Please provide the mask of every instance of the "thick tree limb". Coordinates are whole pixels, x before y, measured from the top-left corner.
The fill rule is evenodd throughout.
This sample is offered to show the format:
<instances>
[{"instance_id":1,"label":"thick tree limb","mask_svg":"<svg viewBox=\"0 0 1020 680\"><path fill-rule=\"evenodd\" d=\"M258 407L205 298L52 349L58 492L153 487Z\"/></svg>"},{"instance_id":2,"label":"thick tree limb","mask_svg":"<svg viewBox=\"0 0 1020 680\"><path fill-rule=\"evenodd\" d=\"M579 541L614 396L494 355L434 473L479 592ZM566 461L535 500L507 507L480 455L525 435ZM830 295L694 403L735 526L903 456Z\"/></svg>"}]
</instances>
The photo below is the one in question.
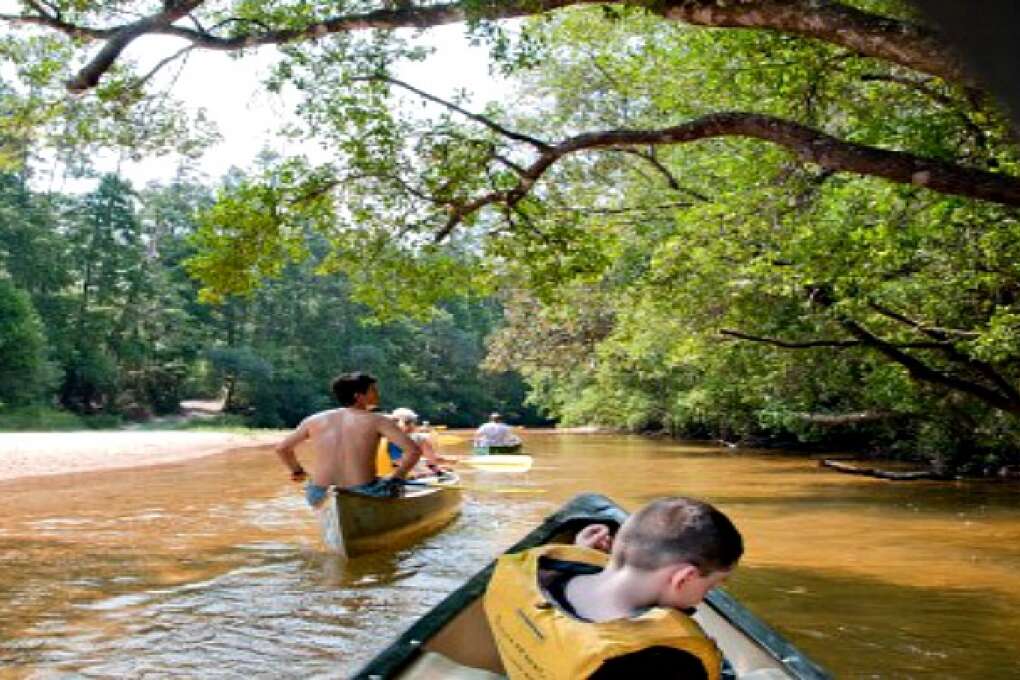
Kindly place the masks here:
<instances>
[{"instance_id":1,"label":"thick tree limb","mask_svg":"<svg viewBox=\"0 0 1020 680\"><path fill-rule=\"evenodd\" d=\"M77 75L66 83L70 92L80 92L95 87L104 73L111 67L123 51L131 42L145 34L158 32L183 17L202 4L204 0L180 0L176 2L165 2L163 12L140 19L133 23L124 26L111 35L101 49Z\"/></svg>"},{"instance_id":2,"label":"thick tree limb","mask_svg":"<svg viewBox=\"0 0 1020 680\"><path fill-rule=\"evenodd\" d=\"M707 115L681 125L655 130L612 130L580 134L548 147L534 162L525 168L518 185L510 190L492 192L451 206L449 223L436 235L437 240L445 239L463 218L487 205L505 203L511 207L526 196L535 184L556 162L569 155L589 150L630 148L652 145L670 145L722 137L747 137L775 143L788 149L802 162L817 164L827 170L884 178L897 183L921 186L940 192L1020 207L1020 178L926 158L905 152L882 149L845 141L792 121L754 113L728 112Z\"/></svg>"},{"instance_id":3,"label":"thick tree limb","mask_svg":"<svg viewBox=\"0 0 1020 680\"><path fill-rule=\"evenodd\" d=\"M909 326L924 335L937 340L940 344L939 348L949 359L967 367L982 376L997 388L1004 395L1013 402L1020 403L1020 392L989 363L972 357L956 348L950 341L951 337L950 332L942 328L927 326L917 321L877 303L872 302L869 306L882 315ZM978 333L971 333L968 337L979 337ZM963 331L955 331L956 335Z\"/></svg>"},{"instance_id":4,"label":"thick tree limb","mask_svg":"<svg viewBox=\"0 0 1020 680\"><path fill-rule=\"evenodd\" d=\"M1020 415L1020 402L1009 396L980 384L938 371L894 345L876 336L855 321L843 317L839 322L849 333L891 360L902 365L913 379L938 385L973 396L998 409L1016 415Z\"/></svg>"},{"instance_id":5,"label":"thick tree limb","mask_svg":"<svg viewBox=\"0 0 1020 680\"><path fill-rule=\"evenodd\" d=\"M712 2L700 0L666 0L663 14L669 19L706 27L763 28L819 40L847 48L860 55L878 58L952 81L970 82L960 61L934 31L916 24L868 13L840 3L811 0L738 0Z\"/></svg>"},{"instance_id":6,"label":"thick tree limb","mask_svg":"<svg viewBox=\"0 0 1020 680\"><path fill-rule=\"evenodd\" d=\"M829 348L840 348L857 347L862 345L861 341L853 340L820 340L801 342L791 342L778 339L752 335L734 330L726 329L722 329L718 332L724 336L766 344L788 349L804 349L828 347Z\"/></svg>"},{"instance_id":7,"label":"thick tree limb","mask_svg":"<svg viewBox=\"0 0 1020 680\"><path fill-rule=\"evenodd\" d=\"M41 25L75 36L108 41L106 45L68 86L75 90L92 87L131 41L145 34L174 35L205 49L235 51L254 46L310 40L329 34L371 29L425 28L463 21L470 18L505 19L543 13L570 6L612 4L651 7L669 20L707 27L765 29L819 40L850 49L860 55L878 58L952 81L970 83L960 62L946 47L935 32L916 24L858 10L840 3L815 0L660 0L654 4L643 0L609 3L592 0L506 0L483 3L453 2L422 5L399 3L375 11L324 18L299 27L220 36L207 30L171 25L203 2L199 0L168 2L165 11L126 25L98 28L68 24L56 16L42 11L22 16L0 14L0 19L12 23Z\"/></svg>"}]
</instances>

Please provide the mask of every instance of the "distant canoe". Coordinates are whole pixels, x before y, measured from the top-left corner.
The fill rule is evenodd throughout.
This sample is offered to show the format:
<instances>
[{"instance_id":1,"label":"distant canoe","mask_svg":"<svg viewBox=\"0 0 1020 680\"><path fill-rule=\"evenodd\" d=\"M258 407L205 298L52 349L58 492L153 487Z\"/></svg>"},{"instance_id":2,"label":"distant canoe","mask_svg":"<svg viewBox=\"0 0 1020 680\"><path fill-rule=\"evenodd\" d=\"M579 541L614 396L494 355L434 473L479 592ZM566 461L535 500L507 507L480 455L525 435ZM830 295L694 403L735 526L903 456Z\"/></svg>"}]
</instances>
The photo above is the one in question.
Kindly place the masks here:
<instances>
[{"instance_id":1,"label":"distant canoe","mask_svg":"<svg viewBox=\"0 0 1020 680\"><path fill-rule=\"evenodd\" d=\"M418 620L355 675L355 680L424 680L438 678L453 680L483 680L505 678L505 673L481 604L494 564L490 563ZM829 680L831 676L797 649L779 633L760 620L723 589L717 588L710 592L693 617L707 634L716 640L725 658L724 678L752 678L764 680ZM598 522L617 527L626 519L626 513L605 496L587 494L574 499L506 552L511 553L550 543L571 543L576 533L587 524Z\"/></svg>"},{"instance_id":2,"label":"distant canoe","mask_svg":"<svg viewBox=\"0 0 1020 680\"><path fill-rule=\"evenodd\" d=\"M520 438L515 437L515 441L512 441L505 444L491 445L482 446L477 444L473 446L473 452L476 456L496 454L513 454L520 453L523 447L523 443Z\"/></svg>"},{"instance_id":3,"label":"distant canoe","mask_svg":"<svg viewBox=\"0 0 1020 680\"><path fill-rule=\"evenodd\" d=\"M462 497L457 475L449 474L439 481L420 482L428 486L407 486L404 496L397 498L376 498L338 489L317 509L323 541L329 552L349 557L385 549L437 530L451 521L459 513Z\"/></svg>"}]
</instances>

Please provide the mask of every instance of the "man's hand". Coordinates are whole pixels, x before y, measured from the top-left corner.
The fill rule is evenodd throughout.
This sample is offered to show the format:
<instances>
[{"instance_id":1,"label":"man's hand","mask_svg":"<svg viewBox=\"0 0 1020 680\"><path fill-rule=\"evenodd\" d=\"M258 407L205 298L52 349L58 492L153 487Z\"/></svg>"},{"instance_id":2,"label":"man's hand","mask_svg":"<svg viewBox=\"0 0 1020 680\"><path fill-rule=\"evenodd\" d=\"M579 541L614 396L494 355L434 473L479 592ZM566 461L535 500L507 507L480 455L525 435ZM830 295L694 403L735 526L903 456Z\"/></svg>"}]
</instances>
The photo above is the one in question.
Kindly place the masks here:
<instances>
[{"instance_id":1,"label":"man's hand","mask_svg":"<svg viewBox=\"0 0 1020 680\"><path fill-rule=\"evenodd\" d=\"M611 548L613 539L608 526L603 524L590 524L582 529L575 537L575 544L584 547L595 549L604 552L609 552Z\"/></svg>"}]
</instances>

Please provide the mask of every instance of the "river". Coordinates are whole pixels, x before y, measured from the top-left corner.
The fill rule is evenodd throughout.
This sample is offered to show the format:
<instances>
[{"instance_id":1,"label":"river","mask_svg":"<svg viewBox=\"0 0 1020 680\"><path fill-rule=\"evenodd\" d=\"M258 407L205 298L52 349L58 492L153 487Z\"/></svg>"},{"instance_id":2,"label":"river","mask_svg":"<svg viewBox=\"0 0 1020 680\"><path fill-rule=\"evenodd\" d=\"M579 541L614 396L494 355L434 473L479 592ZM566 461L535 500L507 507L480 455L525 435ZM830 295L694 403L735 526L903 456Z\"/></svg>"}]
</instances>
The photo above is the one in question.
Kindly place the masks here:
<instances>
[{"instance_id":1,"label":"river","mask_svg":"<svg viewBox=\"0 0 1020 680\"><path fill-rule=\"evenodd\" d=\"M1020 676L1020 485L990 482L890 482L849 476L818 468L810 459L769 452L740 452L708 446L607 435L528 434L525 443L536 464L528 474L463 473L465 483L479 488L526 489L527 493L469 492L462 515L444 531L392 552L342 562L320 551L316 526L299 493L269 449L239 452L166 466L0 482L0 678L215 677L219 678L342 677L350 674L395 635L487 561L576 493L598 490L630 509L660 495L687 494L710 500L730 515L743 533L748 551L727 586L741 601L840 678L983 678Z\"/></svg>"}]
</instances>

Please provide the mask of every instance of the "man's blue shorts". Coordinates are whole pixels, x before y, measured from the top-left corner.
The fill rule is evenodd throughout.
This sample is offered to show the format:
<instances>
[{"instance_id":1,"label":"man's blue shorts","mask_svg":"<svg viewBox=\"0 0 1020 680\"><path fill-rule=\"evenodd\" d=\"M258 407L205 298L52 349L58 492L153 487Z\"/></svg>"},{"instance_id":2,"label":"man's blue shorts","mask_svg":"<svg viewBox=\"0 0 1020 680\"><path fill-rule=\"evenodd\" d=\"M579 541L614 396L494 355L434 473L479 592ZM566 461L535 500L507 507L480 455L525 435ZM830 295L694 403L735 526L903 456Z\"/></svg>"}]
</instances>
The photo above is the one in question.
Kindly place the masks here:
<instances>
[{"instance_id":1,"label":"man's blue shorts","mask_svg":"<svg viewBox=\"0 0 1020 680\"><path fill-rule=\"evenodd\" d=\"M400 480L379 477L371 482L346 488L345 490L363 495L375 497L392 498L400 497L403 492L403 485Z\"/></svg>"},{"instance_id":2,"label":"man's blue shorts","mask_svg":"<svg viewBox=\"0 0 1020 680\"><path fill-rule=\"evenodd\" d=\"M327 486L321 486L308 483L305 487L306 500L311 507L315 508L322 503L328 495L329 487Z\"/></svg>"},{"instance_id":3,"label":"man's blue shorts","mask_svg":"<svg viewBox=\"0 0 1020 680\"><path fill-rule=\"evenodd\" d=\"M403 484L398 480L390 478L377 478L371 482L346 488L345 490L367 496L389 498L395 498L401 496L403 492ZM306 500L311 507L316 508L327 498L329 486L321 486L308 483L305 487Z\"/></svg>"}]
</instances>

